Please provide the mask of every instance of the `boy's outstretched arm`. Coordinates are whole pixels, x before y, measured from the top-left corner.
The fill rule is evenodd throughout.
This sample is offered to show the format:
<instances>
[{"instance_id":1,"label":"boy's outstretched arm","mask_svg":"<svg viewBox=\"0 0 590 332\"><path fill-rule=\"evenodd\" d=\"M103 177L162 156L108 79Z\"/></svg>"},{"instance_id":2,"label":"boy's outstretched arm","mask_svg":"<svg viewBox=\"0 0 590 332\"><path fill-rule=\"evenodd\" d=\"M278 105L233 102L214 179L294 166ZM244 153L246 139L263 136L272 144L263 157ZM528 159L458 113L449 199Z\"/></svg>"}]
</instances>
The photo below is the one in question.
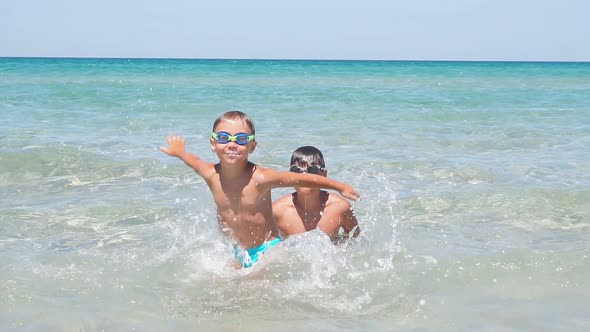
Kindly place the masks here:
<instances>
[{"instance_id":1,"label":"boy's outstretched arm","mask_svg":"<svg viewBox=\"0 0 590 332\"><path fill-rule=\"evenodd\" d=\"M186 151L184 137L174 134L167 137L168 147L160 147L160 150L170 156L179 158L187 165L196 171L199 175L203 176L206 169L210 164L197 156L191 153Z\"/></svg>"},{"instance_id":2,"label":"boy's outstretched arm","mask_svg":"<svg viewBox=\"0 0 590 332\"><path fill-rule=\"evenodd\" d=\"M299 187L320 188L338 191L342 196L352 200L356 200L360 198L359 193L351 186L345 183L339 182L323 176L304 173L284 172L280 172L272 170L268 170L273 174L269 177L271 180L271 188L282 187Z\"/></svg>"}]
</instances>

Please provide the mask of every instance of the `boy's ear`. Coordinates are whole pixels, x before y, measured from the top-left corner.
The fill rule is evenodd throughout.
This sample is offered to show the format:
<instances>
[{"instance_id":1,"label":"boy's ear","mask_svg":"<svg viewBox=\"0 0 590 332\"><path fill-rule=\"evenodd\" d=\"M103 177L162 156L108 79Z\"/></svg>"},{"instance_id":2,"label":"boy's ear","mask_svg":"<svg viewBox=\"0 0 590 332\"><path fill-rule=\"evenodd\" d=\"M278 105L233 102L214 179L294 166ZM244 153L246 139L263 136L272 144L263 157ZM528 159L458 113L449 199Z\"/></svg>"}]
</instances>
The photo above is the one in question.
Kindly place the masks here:
<instances>
[{"instance_id":1,"label":"boy's ear","mask_svg":"<svg viewBox=\"0 0 590 332\"><path fill-rule=\"evenodd\" d=\"M254 142L253 140L251 145L250 143L250 148L249 153L255 152L254 151L257 145L257 141L254 140Z\"/></svg>"},{"instance_id":2,"label":"boy's ear","mask_svg":"<svg viewBox=\"0 0 590 332\"><path fill-rule=\"evenodd\" d=\"M215 140L214 138L210 138L210 144L211 150L215 152Z\"/></svg>"}]
</instances>

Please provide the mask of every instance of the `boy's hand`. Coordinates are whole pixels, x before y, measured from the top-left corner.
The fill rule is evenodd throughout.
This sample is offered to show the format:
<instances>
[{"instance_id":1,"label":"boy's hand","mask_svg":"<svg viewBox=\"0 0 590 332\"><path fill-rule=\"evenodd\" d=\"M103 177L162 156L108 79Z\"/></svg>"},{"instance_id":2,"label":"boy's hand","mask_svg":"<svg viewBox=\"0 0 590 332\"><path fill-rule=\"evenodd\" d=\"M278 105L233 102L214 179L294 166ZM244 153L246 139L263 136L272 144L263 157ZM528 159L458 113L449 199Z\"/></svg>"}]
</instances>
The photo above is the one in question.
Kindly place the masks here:
<instances>
[{"instance_id":1,"label":"boy's hand","mask_svg":"<svg viewBox=\"0 0 590 332\"><path fill-rule=\"evenodd\" d=\"M355 191L353 187L349 185L345 185L345 187L340 192L340 194L344 197L352 200L356 200L360 198L360 194Z\"/></svg>"},{"instance_id":2,"label":"boy's hand","mask_svg":"<svg viewBox=\"0 0 590 332\"><path fill-rule=\"evenodd\" d=\"M167 142L169 146L170 147L160 147L160 150L165 153L169 155L174 157L178 157L182 156L185 152L185 145L184 138L178 135L173 134L167 137Z\"/></svg>"}]
</instances>

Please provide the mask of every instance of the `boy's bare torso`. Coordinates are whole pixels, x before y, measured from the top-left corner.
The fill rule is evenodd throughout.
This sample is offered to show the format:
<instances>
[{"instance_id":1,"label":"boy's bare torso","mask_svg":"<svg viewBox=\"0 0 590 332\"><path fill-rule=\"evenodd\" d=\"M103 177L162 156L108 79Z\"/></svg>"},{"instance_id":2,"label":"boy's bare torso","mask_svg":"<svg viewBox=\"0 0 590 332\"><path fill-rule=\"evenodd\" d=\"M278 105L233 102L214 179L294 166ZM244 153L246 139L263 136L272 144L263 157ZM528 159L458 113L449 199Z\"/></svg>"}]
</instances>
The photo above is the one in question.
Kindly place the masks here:
<instances>
[{"instance_id":1,"label":"boy's bare torso","mask_svg":"<svg viewBox=\"0 0 590 332\"><path fill-rule=\"evenodd\" d=\"M275 208L280 215L277 219L280 228L288 234L286 235L302 233L317 228L321 230L334 240L338 239L340 229L342 225L342 217L347 209L345 201L336 195L332 195L325 191L321 191L320 198L320 203L312 208L302 208L302 203L297 201L297 194L288 195L283 197L275 203Z\"/></svg>"},{"instance_id":2,"label":"boy's bare torso","mask_svg":"<svg viewBox=\"0 0 590 332\"><path fill-rule=\"evenodd\" d=\"M219 164L213 166L215 170L205 178L211 190L218 209L218 220L226 235L231 235L243 248L251 248L260 245L266 241L279 236L272 214L271 188L265 185L264 170L253 163L249 163L246 171L235 177L227 177L223 175Z\"/></svg>"}]
</instances>

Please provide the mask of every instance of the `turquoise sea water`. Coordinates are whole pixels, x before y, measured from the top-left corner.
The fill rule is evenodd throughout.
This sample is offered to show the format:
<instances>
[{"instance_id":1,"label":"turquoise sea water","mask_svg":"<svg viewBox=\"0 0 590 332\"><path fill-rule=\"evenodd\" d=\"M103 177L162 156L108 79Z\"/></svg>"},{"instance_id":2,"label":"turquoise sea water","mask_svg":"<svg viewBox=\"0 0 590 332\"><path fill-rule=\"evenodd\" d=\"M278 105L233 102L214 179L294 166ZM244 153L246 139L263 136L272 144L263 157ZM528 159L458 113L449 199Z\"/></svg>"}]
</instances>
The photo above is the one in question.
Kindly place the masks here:
<instances>
[{"instance_id":1,"label":"turquoise sea water","mask_svg":"<svg viewBox=\"0 0 590 332\"><path fill-rule=\"evenodd\" d=\"M286 331L532 331L588 331L590 327L590 155L590 63L438 62L82 59L54 59L0 58L0 330L5 331L250 331L263 329ZM313 232L287 240L252 270L234 270L228 265L233 253L231 245L218 231L213 201L205 184L185 165L157 151L170 132L185 135L190 150L214 162L207 140L215 117L227 110L241 110L254 117L259 144L251 160L267 167L286 170L292 150L302 145L315 145L324 152L330 177L352 184L364 197L353 205L363 232L361 239L336 248L320 232ZM283 189L272 192L274 199L291 191Z\"/></svg>"}]
</instances>

